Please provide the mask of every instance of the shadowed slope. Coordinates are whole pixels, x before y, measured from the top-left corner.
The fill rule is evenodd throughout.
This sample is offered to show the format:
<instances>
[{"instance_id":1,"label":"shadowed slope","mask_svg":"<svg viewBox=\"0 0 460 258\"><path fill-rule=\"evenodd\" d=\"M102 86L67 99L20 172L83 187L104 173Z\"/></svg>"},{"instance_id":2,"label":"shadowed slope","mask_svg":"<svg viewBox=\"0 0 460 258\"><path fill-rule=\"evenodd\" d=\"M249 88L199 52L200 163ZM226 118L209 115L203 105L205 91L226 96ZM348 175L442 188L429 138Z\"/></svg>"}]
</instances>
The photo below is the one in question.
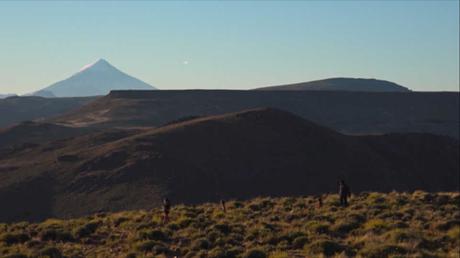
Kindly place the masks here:
<instances>
[{"instance_id":1,"label":"shadowed slope","mask_svg":"<svg viewBox=\"0 0 460 258\"><path fill-rule=\"evenodd\" d=\"M98 129L86 128L77 128L69 127L53 124L28 121L6 128L0 129L0 149L9 147L13 147L22 144L35 144L62 139L74 136L79 136Z\"/></svg>"},{"instance_id":2,"label":"shadowed slope","mask_svg":"<svg viewBox=\"0 0 460 258\"><path fill-rule=\"evenodd\" d=\"M92 103L65 116L61 116L54 121L66 124L75 125L108 126L137 126L141 125L158 126L186 117L213 115L261 107L270 107L277 108L291 112L303 118L347 134L372 134L417 132L447 135L459 138L459 93L392 92L388 93L318 91L223 91L215 90L163 91L114 91L107 96L98 99Z\"/></svg>"},{"instance_id":3,"label":"shadowed slope","mask_svg":"<svg viewBox=\"0 0 460 258\"><path fill-rule=\"evenodd\" d=\"M62 142L50 152L42 151L47 145L29 149L0 158L5 167L0 170L0 199L14 199L15 188L32 184L34 178L51 178L48 189L52 189L54 200L52 212L47 209L33 211L35 218L51 213L59 217L82 215L102 209L117 210L148 208L158 206L162 196L168 196L176 202L194 203L229 198L248 198L260 195L299 195L335 191L336 181L339 177L347 178L355 191L368 190L378 190L382 191L423 189L431 191L456 189L458 176L458 141L451 138L428 135L395 135L366 137L346 136L302 119L287 112L271 109L257 109L242 112L199 118L171 124L163 127L130 133L114 138L102 137L103 133L80 137ZM2 216L3 220L25 211L8 207ZM29 200L15 200L26 208Z\"/></svg>"},{"instance_id":4,"label":"shadowed slope","mask_svg":"<svg viewBox=\"0 0 460 258\"><path fill-rule=\"evenodd\" d=\"M0 127L12 126L13 124L28 120L42 120L42 119L64 114L72 110L80 107L95 99L94 97L68 98L47 98L31 96L24 97L11 97L4 99L0 99Z\"/></svg>"}]
</instances>

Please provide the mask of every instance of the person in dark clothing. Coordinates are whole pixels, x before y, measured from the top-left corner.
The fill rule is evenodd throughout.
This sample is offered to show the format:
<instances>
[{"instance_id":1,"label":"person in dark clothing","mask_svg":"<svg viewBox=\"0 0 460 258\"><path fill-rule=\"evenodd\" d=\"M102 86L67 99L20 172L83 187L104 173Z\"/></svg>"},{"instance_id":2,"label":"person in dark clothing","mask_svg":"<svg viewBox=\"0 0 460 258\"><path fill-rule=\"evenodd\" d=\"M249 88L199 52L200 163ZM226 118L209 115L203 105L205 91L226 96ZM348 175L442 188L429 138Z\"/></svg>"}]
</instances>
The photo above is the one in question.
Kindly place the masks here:
<instances>
[{"instance_id":1,"label":"person in dark clothing","mask_svg":"<svg viewBox=\"0 0 460 258\"><path fill-rule=\"evenodd\" d=\"M318 198L318 208L321 208L323 205L322 195L319 195Z\"/></svg>"},{"instance_id":2,"label":"person in dark clothing","mask_svg":"<svg viewBox=\"0 0 460 258\"><path fill-rule=\"evenodd\" d=\"M166 224L169 220L169 215L171 207L171 204L168 198L164 198L163 201L163 210L164 214L163 219L163 223Z\"/></svg>"},{"instance_id":3,"label":"person in dark clothing","mask_svg":"<svg viewBox=\"0 0 460 258\"><path fill-rule=\"evenodd\" d=\"M347 206L348 204L348 199L351 195L351 193L350 189L346 183L345 184L344 180L340 180L339 183L339 188L338 190L340 198L340 205L343 206Z\"/></svg>"},{"instance_id":4,"label":"person in dark clothing","mask_svg":"<svg viewBox=\"0 0 460 258\"><path fill-rule=\"evenodd\" d=\"M226 204L225 200L221 199L220 204L221 202L221 207L224 213L226 213Z\"/></svg>"}]
</instances>

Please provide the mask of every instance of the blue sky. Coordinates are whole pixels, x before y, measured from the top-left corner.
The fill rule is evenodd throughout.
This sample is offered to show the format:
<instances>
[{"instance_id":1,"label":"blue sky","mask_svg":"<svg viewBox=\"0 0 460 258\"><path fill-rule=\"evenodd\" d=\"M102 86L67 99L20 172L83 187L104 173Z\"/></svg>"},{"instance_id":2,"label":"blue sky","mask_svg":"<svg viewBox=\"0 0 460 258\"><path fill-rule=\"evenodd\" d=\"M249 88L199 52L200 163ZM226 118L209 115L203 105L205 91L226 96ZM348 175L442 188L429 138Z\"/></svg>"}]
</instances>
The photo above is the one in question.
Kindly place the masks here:
<instances>
[{"instance_id":1,"label":"blue sky","mask_svg":"<svg viewBox=\"0 0 460 258\"><path fill-rule=\"evenodd\" d=\"M0 1L0 93L12 92L21 94L33 91L65 78L78 71L81 67L102 57L120 69L161 89L216 88L242 89L336 77L360 77L390 80L416 90L427 91L459 91L459 1L175 1L171 2L145 1Z\"/></svg>"}]
</instances>

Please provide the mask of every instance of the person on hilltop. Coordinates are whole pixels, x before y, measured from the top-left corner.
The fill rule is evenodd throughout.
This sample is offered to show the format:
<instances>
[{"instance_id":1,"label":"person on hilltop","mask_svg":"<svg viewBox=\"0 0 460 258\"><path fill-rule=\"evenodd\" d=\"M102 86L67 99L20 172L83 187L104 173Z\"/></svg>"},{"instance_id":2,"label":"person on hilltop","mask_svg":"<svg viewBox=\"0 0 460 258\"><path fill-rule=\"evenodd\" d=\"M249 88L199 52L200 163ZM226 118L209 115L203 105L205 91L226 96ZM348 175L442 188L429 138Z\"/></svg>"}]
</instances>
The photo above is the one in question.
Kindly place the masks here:
<instances>
[{"instance_id":1,"label":"person on hilltop","mask_svg":"<svg viewBox=\"0 0 460 258\"><path fill-rule=\"evenodd\" d=\"M318 200L317 207L318 208L322 208L323 204L323 202L322 195L319 195L317 199Z\"/></svg>"},{"instance_id":2,"label":"person on hilltop","mask_svg":"<svg viewBox=\"0 0 460 258\"><path fill-rule=\"evenodd\" d=\"M226 213L226 203L224 199L221 199L220 204L221 204L221 208L224 213Z\"/></svg>"},{"instance_id":3,"label":"person on hilltop","mask_svg":"<svg viewBox=\"0 0 460 258\"><path fill-rule=\"evenodd\" d=\"M171 207L171 204L168 198L164 198L163 201L163 214L164 212L163 219L163 223L166 224L169 220L169 215Z\"/></svg>"},{"instance_id":4,"label":"person on hilltop","mask_svg":"<svg viewBox=\"0 0 460 258\"><path fill-rule=\"evenodd\" d=\"M347 206L348 204L348 199L351 195L351 193L350 189L347 184L346 184L344 180L340 180L339 183L339 187L338 191L340 198L340 205L343 206Z\"/></svg>"}]
</instances>

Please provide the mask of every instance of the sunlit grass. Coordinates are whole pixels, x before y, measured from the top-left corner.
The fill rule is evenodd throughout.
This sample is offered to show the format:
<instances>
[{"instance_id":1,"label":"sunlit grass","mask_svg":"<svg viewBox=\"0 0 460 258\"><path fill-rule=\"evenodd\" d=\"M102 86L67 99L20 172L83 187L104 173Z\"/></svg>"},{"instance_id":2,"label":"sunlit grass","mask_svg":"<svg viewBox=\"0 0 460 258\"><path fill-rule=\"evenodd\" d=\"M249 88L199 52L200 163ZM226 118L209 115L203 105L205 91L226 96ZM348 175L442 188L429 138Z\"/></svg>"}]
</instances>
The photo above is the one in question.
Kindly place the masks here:
<instances>
[{"instance_id":1,"label":"sunlit grass","mask_svg":"<svg viewBox=\"0 0 460 258\"><path fill-rule=\"evenodd\" d=\"M309 257L458 257L460 241L460 228L459 193L427 193L419 191L413 193L365 193L353 196L348 207L344 208L339 206L337 196L333 195L324 197L324 205L319 209L315 197L256 198L246 201L227 201L227 214L222 211L218 203L208 203L195 206L175 205L171 212L171 221L165 226L162 222L161 209L130 211L114 213L101 213L69 220L49 219L40 223L26 223L0 224L0 257L190 257L230 258L235 257L260 258Z\"/></svg>"}]
</instances>

